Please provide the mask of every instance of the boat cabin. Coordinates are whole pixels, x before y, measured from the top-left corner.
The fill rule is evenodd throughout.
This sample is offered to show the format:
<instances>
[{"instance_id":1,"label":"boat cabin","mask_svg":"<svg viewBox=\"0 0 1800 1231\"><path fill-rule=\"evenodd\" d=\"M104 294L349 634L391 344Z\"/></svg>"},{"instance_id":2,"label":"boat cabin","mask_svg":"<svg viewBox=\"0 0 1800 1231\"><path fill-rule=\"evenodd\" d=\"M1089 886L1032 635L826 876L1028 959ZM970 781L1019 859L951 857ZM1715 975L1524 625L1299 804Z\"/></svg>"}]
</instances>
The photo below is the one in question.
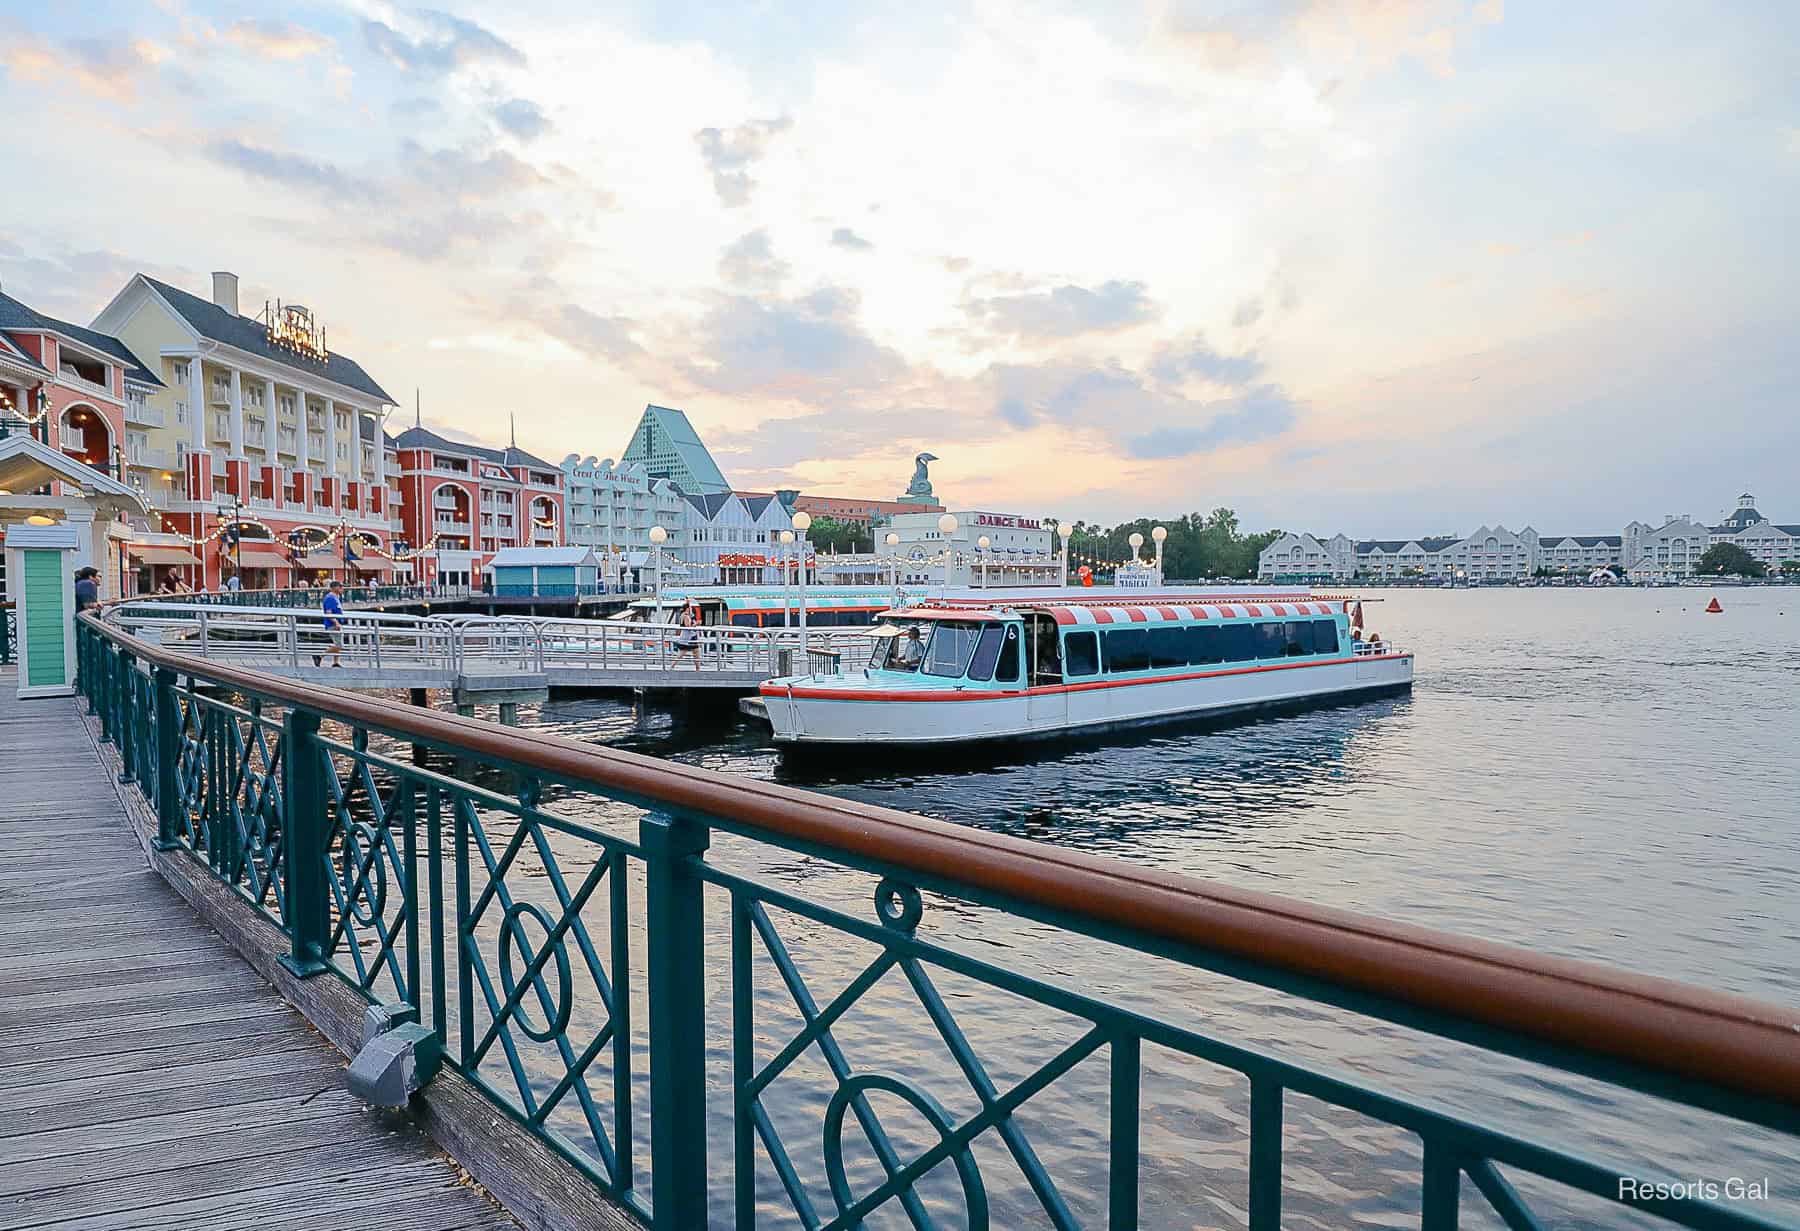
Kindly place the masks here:
<instances>
[{"instance_id":1,"label":"boat cabin","mask_svg":"<svg viewBox=\"0 0 1800 1231\"><path fill-rule=\"evenodd\" d=\"M877 641L867 671L890 686L976 686L999 689L1152 680L1191 673L1250 668L1280 660L1327 660L1352 656L1354 649L1342 603L1306 601L1139 606L1114 602L984 609L948 606L907 608L886 612L872 631Z\"/></svg>"},{"instance_id":2,"label":"boat cabin","mask_svg":"<svg viewBox=\"0 0 1800 1231\"><path fill-rule=\"evenodd\" d=\"M799 624L799 594L797 588L768 587L690 588L665 590L659 597L645 597L631 603L624 618L646 622L672 623L685 605L698 609L701 625L758 628L782 627ZM887 587L809 588L806 593L806 622L809 628L868 627L893 603L893 591Z\"/></svg>"}]
</instances>

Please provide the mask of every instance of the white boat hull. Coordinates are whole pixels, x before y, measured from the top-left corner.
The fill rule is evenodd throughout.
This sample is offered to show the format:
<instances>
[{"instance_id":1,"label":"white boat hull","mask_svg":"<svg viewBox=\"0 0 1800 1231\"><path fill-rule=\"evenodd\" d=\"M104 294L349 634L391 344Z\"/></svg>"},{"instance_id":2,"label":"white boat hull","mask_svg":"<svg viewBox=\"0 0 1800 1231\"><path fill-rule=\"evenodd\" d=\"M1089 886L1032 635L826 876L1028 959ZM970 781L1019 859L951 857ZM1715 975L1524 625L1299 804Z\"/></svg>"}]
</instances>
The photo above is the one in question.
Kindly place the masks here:
<instances>
[{"instance_id":1,"label":"white boat hull","mask_svg":"<svg viewBox=\"0 0 1800 1231\"><path fill-rule=\"evenodd\" d=\"M854 686L861 678L814 677L765 683L761 694L777 742L805 744L932 744L1041 738L1118 726L1203 717L1307 701L1321 701L1411 687L1415 662L1411 653L1399 653L1300 663L1259 663L1186 673L1165 679L1098 679L1023 691L985 691L955 687L939 691L869 689Z\"/></svg>"}]
</instances>

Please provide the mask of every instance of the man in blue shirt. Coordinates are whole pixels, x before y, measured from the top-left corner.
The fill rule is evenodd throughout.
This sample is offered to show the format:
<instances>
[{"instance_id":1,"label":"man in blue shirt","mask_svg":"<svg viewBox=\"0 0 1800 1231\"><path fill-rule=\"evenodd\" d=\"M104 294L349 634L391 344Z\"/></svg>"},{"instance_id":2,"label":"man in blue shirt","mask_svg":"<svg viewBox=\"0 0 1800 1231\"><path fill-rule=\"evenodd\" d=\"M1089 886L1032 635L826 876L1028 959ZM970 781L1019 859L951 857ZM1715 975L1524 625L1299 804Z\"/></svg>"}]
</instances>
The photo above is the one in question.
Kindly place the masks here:
<instances>
[{"instance_id":1,"label":"man in blue shirt","mask_svg":"<svg viewBox=\"0 0 1800 1231\"><path fill-rule=\"evenodd\" d=\"M341 654L344 640L343 613L341 598L342 581L332 580L322 601L323 625L331 641L332 666L341 668ZM322 665L322 654L314 654L315 667Z\"/></svg>"}]
</instances>

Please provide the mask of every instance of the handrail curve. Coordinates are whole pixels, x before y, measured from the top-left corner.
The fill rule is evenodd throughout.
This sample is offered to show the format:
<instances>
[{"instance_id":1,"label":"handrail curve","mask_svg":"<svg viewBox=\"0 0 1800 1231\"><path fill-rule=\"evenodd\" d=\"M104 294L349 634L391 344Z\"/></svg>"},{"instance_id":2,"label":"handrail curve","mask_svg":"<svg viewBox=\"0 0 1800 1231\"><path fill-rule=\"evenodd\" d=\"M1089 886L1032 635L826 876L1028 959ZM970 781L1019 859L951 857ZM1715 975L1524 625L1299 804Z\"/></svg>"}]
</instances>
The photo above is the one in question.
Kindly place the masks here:
<instances>
[{"instance_id":1,"label":"handrail curve","mask_svg":"<svg viewBox=\"0 0 1800 1231\"><path fill-rule=\"evenodd\" d=\"M720 817L798 844L906 869L954 892L959 886L998 895L1051 916L1070 917L1310 981L1316 985L1424 1012L1439 1034L1445 1021L1511 1034L1657 1078L1701 1082L1781 1109L1787 1120L1800 1108L1800 1009L1408 924L1157 870L890 809L448 714L203 660L134 637L86 612L81 616L141 661L319 711L327 716L437 746L516 763L564 784L597 783L657 805Z\"/></svg>"}]
</instances>

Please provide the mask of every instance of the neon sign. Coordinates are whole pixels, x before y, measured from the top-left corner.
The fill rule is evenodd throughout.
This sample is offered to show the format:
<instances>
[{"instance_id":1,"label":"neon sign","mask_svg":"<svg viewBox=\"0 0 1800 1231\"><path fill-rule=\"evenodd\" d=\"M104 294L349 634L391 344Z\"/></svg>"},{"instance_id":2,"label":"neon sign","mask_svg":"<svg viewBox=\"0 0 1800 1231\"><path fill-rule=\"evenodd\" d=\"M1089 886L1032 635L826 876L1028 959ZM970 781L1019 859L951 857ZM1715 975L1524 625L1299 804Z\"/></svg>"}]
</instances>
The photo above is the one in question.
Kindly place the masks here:
<instances>
[{"instance_id":1,"label":"neon sign","mask_svg":"<svg viewBox=\"0 0 1800 1231\"><path fill-rule=\"evenodd\" d=\"M328 359L325 330L307 307L294 304L283 305L278 299L272 305L266 304L261 318L269 343L316 360Z\"/></svg>"}]
</instances>

